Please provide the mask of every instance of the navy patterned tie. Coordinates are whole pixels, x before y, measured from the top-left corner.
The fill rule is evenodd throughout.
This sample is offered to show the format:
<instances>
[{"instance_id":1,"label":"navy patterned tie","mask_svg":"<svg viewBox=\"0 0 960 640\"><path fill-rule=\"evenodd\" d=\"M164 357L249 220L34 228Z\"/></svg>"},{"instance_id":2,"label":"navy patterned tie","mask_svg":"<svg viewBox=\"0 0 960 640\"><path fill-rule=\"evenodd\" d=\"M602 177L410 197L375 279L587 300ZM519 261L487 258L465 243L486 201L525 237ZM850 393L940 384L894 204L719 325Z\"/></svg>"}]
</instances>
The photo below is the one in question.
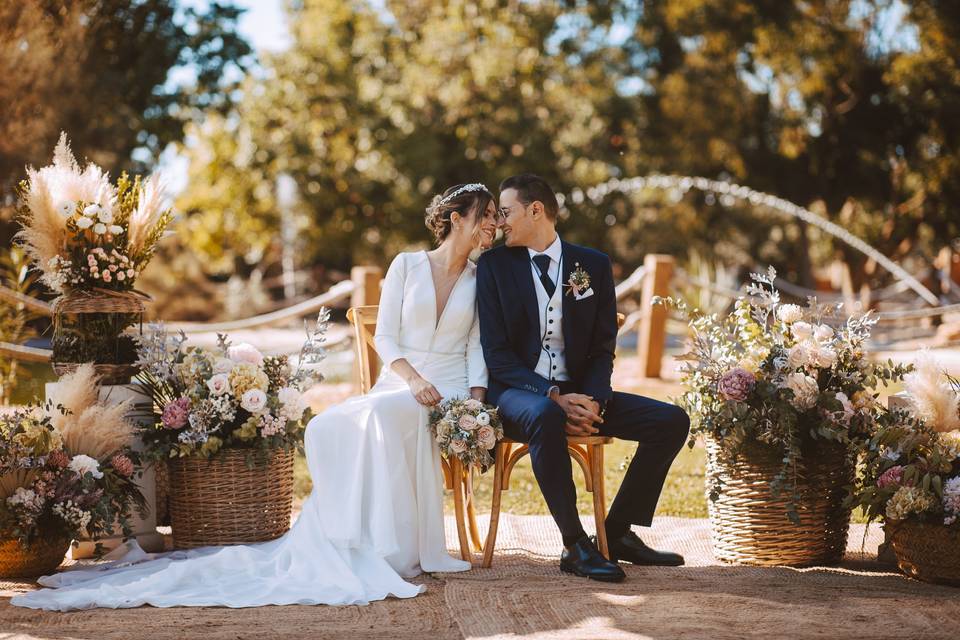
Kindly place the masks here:
<instances>
[{"instance_id":1,"label":"navy patterned tie","mask_svg":"<svg viewBox=\"0 0 960 640\"><path fill-rule=\"evenodd\" d=\"M545 254L540 254L532 257L532 259L538 268L540 281L548 295L551 299L556 289L556 285L549 275L549 269L551 262L551 257Z\"/></svg>"}]
</instances>

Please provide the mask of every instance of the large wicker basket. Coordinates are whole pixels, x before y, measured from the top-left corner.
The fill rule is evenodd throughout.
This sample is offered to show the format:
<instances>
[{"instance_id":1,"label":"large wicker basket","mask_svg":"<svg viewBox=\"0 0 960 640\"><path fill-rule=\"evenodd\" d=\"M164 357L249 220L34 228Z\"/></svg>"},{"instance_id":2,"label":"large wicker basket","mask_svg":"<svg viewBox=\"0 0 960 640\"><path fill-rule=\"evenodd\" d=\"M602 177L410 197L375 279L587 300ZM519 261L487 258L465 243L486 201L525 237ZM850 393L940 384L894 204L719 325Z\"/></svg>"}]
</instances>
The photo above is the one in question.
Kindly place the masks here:
<instances>
[{"instance_id":1,"label":"large wicker basket","mask_svg":"<svg viewBox=\"0 0 960 640\"><path fill-rule=\"evenodd\" d=\"M720 459L718 443L708 440L708 492L712 477L719 477L723 483L718 501L708 501L714 551L717 559L738 564L803 566L836 564L843 558L846 547L851 511L843 505L846 489L853 481L854 465L843 446L833 443L810 443L804 450L803 461L796 471L800 500L796 507L801 522L795 525L786 515L792 486L775 498L771 495L770 482L781 469L781 456L771 447L757 443L746 446L734 464L726 464Z\"/></svg>"},{"instance_id":2,"label":"large wicker basket","mask_svg":"<svg viewBox=\"0 0 960 640\"><path fill-rule=\"evenodd\" d=\"M896 554L898 567L907 575L925 581L960 586L960 534L941 525L905 521L885 526L892 529L891 544Z\"/></svg>"},{"instance_id":3,"label":"large wicker basket","mask_svg":"<svg viewBox=\"0 0 960 640\"><path fill-rule=\"evenodd\" d=\"M70 539L40 539L36 540L28 546L24 546L17 539L1 539L0 544L0 578L31 578L44 575L52 574L63 561L70 544Z\"/></svg>"},{"instance_id":4,"label":"large wicker basket","mask_svg":"<svg viewBox=\"0 0 960 640\"><path fill-rule=\"evenodd\" d=\"M249 451L227 449L210 460L194 458L171 459L167 463L169 478L169 509L173 535L173 546L180 549L214 545L244 544L274 539L284 534L289 529L292 510L293 488L293 451L277 449L268 453L266 463L254 458L254 467L248 468L246 461Z\"/></svg>"}]
</instances>

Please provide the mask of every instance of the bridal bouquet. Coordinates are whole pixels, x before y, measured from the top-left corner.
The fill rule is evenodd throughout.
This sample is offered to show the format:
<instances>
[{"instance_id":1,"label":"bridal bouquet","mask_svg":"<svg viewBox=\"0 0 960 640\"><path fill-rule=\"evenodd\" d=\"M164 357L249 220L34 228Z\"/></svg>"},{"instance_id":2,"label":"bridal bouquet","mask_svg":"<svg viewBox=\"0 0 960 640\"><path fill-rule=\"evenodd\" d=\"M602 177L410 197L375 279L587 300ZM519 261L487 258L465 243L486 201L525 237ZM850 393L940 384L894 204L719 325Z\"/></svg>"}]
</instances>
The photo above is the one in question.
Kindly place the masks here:
<instances>
[{"instance_id":1,"label":"bridal bouquet","mask_svg":"<svg viewBox=\"0 0 960 640\"><path fill-rule=\"evenodd\" d=\"M670 304L687 317L693 333L691 349L679 358L685 361L681 377L685 390L678 403L691 415L691 447L697 435L708 436L718 447L721 460L734 462L746 444L757 442L772 447L782 464L780 471L771 481L771 494L777 497L789 481L797 499L795 468L812 442L832 442L842 444L851 455L872 430L881 410L872 389L879 384L901 379L910 368L888 363L872 363L866 356L864 346L875 320L867 314L841 319L842 305L823 305L811 298L806 306L783 304L773 283L776 275L772 268L767 274L754 274L746 295L736 300L734 312L724 318L689 309L684 302L665 298L656 302ZM715 477L710 499L716 500L720 492L720 479ZM787 512L796 521L796 512Z\"/></svg>"},{"instance_id":2,"label":"bridal bouquet","mask_svg":"<svg viewBox=\"0 0 960 640\"><path fill-rule=\"evenodd\" d=\"M265 356L248 343L232 345L226 336L220 334L216 349L185 347L185 335L169 336L162 327L151 327L151 331L140 340L138 365L142 368L138 378L151 398L150 410L155 424L142 432L147 455L154 459L194 456L210 458L223 448L260 450L301 448L305 425L311 416L302 392L323 378L309 374L307 366L320 362L326 355L322 344L329 320L329 312L324 309L320 313L316 327L308 333L295 370L286 356Z\"/></svg>"},{"instance_id":3,"label":"bridal bouquet","mask_svg":"<svg viewBox=\"0 0 960 640\"><path fill-rule=\"evenodd\" d=\"M62 293L75 289L131 290L139 274L153 255L157 243L172 220L171 210L163 206L164 192L157 175L144 180L137 176L131 180L124 172L114 186L101 168L91 163L82 169L74 158L65 134L62 134L54 152L53 164L39 169L28 168L28 178L20 184L23 228L17 236L42 275L41 280L55 291Z\"/></svg>"},{"instance_id":4,"label":"bridal bouquet","mask_svg":"<svg viewBox=\"0 0 960 640\"><path fill-rule=\"evenodd\" d=\"M909 520L944 525L960 533L960 382L944 375L936 361L926 352L918 358L917 369L906 376L905 387L910 403L908 411L893 410L877 429L865 447L865 458L855 491L854 502L864 508L869 518L897 523Z\"/></svg>"},{"instance_id":5,"label":"bridal bouquet","mask_svg":"<svg viewBox=\"0 0 960 640\"><path fill-rule=\"evenodd\" d=\"M85 365L61 379L46 405L32 405L0 416L0 538L17 539L25 545L37 540L67 539L110 535L118 522L125 536L131 534L129 519L134 508L143 513L147 505L134 480L141 472L138 456L128 449L134 428L124 417L130 408L129 403L106 405L98 401L97 379L91 365Z\"/></svg>"},{"instance_id":6,"label":"bridal bouquet","mask_svg":"<svg viewBox=\"0 0 960 640\"><path fill-rule=\"evenodd\" d=\"M497 408L474 399L453 399L442 402L431 412L429 427L439 447L441 453L445 458L458 457L466 468L476 467L485 472L494 462L490 452L503 437L503 427Z\"/></svg>"}]
</instances>

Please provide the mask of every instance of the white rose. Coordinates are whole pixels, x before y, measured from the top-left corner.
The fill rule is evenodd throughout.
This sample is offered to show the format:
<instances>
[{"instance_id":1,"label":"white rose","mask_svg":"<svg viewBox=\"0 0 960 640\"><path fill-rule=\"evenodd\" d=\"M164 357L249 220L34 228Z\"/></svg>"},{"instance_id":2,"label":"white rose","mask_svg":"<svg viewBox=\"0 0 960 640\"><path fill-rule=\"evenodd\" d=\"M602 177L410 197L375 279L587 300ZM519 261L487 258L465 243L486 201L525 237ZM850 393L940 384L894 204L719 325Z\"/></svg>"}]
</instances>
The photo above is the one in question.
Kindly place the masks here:
<instances>
[{"instance_id":1,"label":"white rose","mask_svg":"<svg viewBox=\"0 0 960 640\"><path fill-rule=\"evenodd\" d=\"M826 325L821 324L816 327L814 334L815 339L819 342L827 342L831 340L834 336L834 332L832 328Z\"/></svg>"},{"instance_id":2,"label":"white rose","mask_svg":"<svg viewBox=\"0 0 960 640\"><path fill-rule=\"evenodd\" d=\"M787 366L792 369L804 368L810 362L812 357L810 345L806 342L799 342L788 350L787 362Z\"/></svg>"},{"instance_id":3,"label":"white rose","mask_svg":"<svg viewBox=\"0 0 960 640\"><path fill-rule=\"evenodd\" d=\"M291 420L298 420L302 417L303 413L306 408L306 404L300 391L292 387L283 387L278 392L278 399L282 406L281 413L283 416Z\"/></svg>"},{"instance_id":4,"label":"white rose","mask_svg":"<svg viewBox=\"0 0 960 640\"><path fill-rule=\"evenodd\" d=\"M261 352L248 343L242 343L228 348L228 356L232 361L240 363L250 363L259 367L263 362L263 356Z\"/></svg>"},{"instance_id":5,"label":"white rose","mask_svg":"<svg viewBox=\"0 0 960 640\"><path fill-rule=\"evenodd\" d=\"M59 203L56 207L56 209L63 217L68 218L74 214L76 207L76 203L72 201L67 200Z\"/></svg>"},{"instance_id":6,"label":"white rose","mask_svg":"<svg viewBox=\"0 0 960 640\"><path fill-rule=\"evenodd\" d=\"M87 229L93 225L93 221L90 218L82 217L78 219L77 218L76 223L77 227L81 229Z\"/></svg>"},{"instance_id":7,"label":"white rose","mask_svg":"<svg viewBox=\"0 0 960 640\"><path fill-rule=\"evenodd\" d=\"M477 424L481 426L486 426L490 424L490 415L486 412L480 412L476 417Z\"/></svg>"},{"instance_id":8,"label":"white rose","mask_svg":"<svg viewBox=\"0 0 960 640\"><path fill-rule=\"evenodd\" d=\"M106 226L102 223L98 223L94 225L93 229L94 233L99 234L97 235L102 235L106 233Z\"/></svg>"},{"instance_id":9,"label":"white rose","mask_svg":"<svg viewBox=\"0 0 960 640\"><path fill-rule=\"evenodd\" d=\"M114 219L112 212L104 209L101 209L98 214L98 220L105 224L109 224L113 223Z\"/></svg>"},{"instance_id":10,"label":"white rose","mask_svg":"<svg viewBox=\"0 0 960 640\"><path fill-rule=\"evenodd\" d=\"M73 457L69 463L68 468L76 472L82 477L88 472L92 474L94 478L99 479L103 477L103 473L99 469L99 464L97 460L84 454L80 454Z\"/></svg>"},{"instance_id":11,"label":"white rose","mask_svg":"<svg viewBox=\"0 0 960 640\"><path fill-rule=\"evenodd\" d=\"M817 346L811 349L811 361L816 367L823 368L831 368L836 361L837 355L835 351L829 348Z\"/></svg>"},{"instance_id":12,"label":"white rose","mask_svg":"<svg viewBox=\"0 0 960 640\"><path fill-rule=\"evenodd\" d=\"M784 386L792 391L794 396L791 402L798 410L806 410L815 406L819 392L818 384L816 379L801 372L789 374L786 378Z\"/></svg>"},{"instance_id":13,"label":"white rose","mask_svg":"<svg viewBox=\"0 0 960 640\"><path fill-rule=\"evenodd\" d=\"M123 229L121 226L117 225L109 225L108 229L110 233L116 235L122 233Z\"/></svg>"},{"instance_id":14,"label":"white rose","mask_svg":"<svg viewBox=\"0 0 960 640\"><path fill-rule=\"evenodd\" d=\"M230 387L229 378L225 373L219 373L211 377L206 383L212 395L219 396L229 391Z\"/></svg>"},{"instance_id":15,"label":"white rose","mask_svg":"<svg viewBox=\"0 0 960 640\"><path fill-rule=\"evenodd\" d=\"M852 403L849 399L846 394L842 392L837 392L835 398L841 403L842 407L843 418L845 422L848 422L856 413Z\"/></svg>"},{"instance_id":16,"label":"white rose","mask_svg":"<svg viewBox=\"0 0 960 640\"><path fill-rule=\"evenodd\" d=\"M241 399L241 407L251 413L255 414L263 412L266 407L267 401L267 397L266 393L258 389L250 389L244 393Z\"/></svg>"},{"instance_id":17,"label":"white rose","mask_svg":"<svg viewBox=\"0 0 960 640\"><path fill-rule=\"evenodd\" d=\"M102 209L99 204L94 203L87 206L83 209L83 215L92 218L96 217L100 213Z\"/></svg>"},{"instance_id":18,"label":"white rose","mask_svg":"<svg viewBox=\"0 0 960 640\"><path fill-rule=\"evenodd\" d=\"M795 322L791 327L791 332L795 339L799 341L805 340L811 337L813 330L812 326L806 322Z\"/></svg>"},{"instance_id":19,"label":"white rose","mask_svg":"<svg viewBox=\"0 0 960 640\"><path fill-rule=\"evenodd\" d=\"M224 374L229 373L232 369L234 365L233 361L228 358L221 357L217 359L213 365L213 369L214 373L219 374Z\"/></svg>"},{"instance_id":20,"label":"white rose","mask_svg":"<svg viewBox=\"0 0 960 640\"><path fill-rule=\"evenodd\" d=\"M778 308L777 314L780 320L786 324L792 324L802 319L803 315L803 311L800 306L793 304L785 304Z\"/></svg>"}]
</instances>

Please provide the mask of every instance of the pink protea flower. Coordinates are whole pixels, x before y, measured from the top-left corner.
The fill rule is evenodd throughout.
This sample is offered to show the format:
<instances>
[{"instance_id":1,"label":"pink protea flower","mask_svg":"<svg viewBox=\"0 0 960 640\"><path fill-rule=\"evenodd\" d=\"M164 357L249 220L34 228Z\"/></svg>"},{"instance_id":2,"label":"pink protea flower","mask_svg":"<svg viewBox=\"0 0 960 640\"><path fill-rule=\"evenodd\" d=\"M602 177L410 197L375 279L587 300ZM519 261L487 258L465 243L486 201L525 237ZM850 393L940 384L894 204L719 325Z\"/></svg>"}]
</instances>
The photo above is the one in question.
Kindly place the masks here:
<instances>
[{"instance_id":1,"label":"pink protea flower","mask_svg":"<svg viewBox=\"0 0 960 640\"><path fill-rule=\"evenodd\" d=\"M161 421L164 427L168 429L178 429L184 427L189 416L189 408L190 402L189 398L182 397L167 404L162 413L161 417Z\"/></svg>"},{"instance_id":2,"label":"pink protea flower","mask_svg":"<svg viewBox=\"0 0 960 640\"><path fill-rule=\"evenodd\" d=\"M747 370L741 367L737 367L728 371L722 375L718 383L718 391L723 398L727 400L731 400L740 402L746 400L756 381L754 374Z\"/></svg>"},{"instance_id":3,"label":"pink protea flower","mask_svg":"<svg viewBox=\"0 0 960 640\"><path fill-rule=\"evenodd\" d=\"M132 476L134 472L134 465L130 458L122 454L117 454L112 457L110 464L117 473L122 476L128 478Z\"/></svg>"},{"instance_id":4,"label":"pink protea flower","mask_svg":"<svg viewBox=\"0 0 960 640\"><path fill-rule=\"evenodd\" d=\"M904 467L897 465L888 469L877 479L877 488L897 487L902 485Z\"/></svg>"},{"instance_id":5,"label":"pink protea flower","mask_svg":"<svg viewBox=\"0 0 960 640\"><path fill-rule=\"evenodd\" d=\"M62 469L67 467L70 462L70 457L62 450L54 450L47 455L47 464L53 467Z\"/></svg>"}]
</instances>

